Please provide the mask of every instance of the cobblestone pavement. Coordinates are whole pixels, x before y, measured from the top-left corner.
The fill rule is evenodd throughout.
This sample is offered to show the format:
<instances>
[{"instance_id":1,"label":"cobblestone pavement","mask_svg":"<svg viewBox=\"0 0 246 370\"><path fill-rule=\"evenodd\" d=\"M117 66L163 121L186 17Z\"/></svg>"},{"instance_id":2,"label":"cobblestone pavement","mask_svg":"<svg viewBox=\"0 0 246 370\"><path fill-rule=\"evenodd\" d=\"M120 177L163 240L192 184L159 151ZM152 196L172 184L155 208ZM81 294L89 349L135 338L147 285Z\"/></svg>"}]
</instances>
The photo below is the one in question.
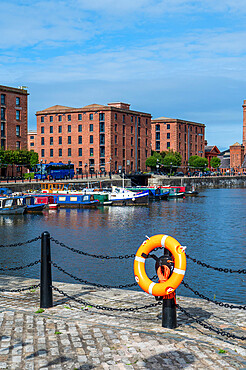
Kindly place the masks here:
<instances>
[{"instance_id":1,"label":"cobblestone pavement","mask_svg":"<svg viewBox=\"0 0 246 370\"><path fill-rule=\"evenodd\" d=\"M138 307L157 302L154 298L142 292L112 289L99 289L77 284L54 283L54 285L75 299L83 299L88 305L78 303L54 291L54 306L39 313L39 288L28 291L12 293L6 292L0 292L0 369L73 369L189 369L246 369L246 341L227 338L210 331L197 324L195 320L190 318L178 311L178 327L174 330L162 328L161 323L161 306L131 312L103 311L90 307L89 303L99 305L116 308ZM216 306L203 300L184 297L178 297L177 303L184 308L193 316L210 325L241 337L246 337L245 310L231 309ZM34 285L39 281L7 276L0 276L0 288L9 289L15 289Z\"/></svg>"}]
</instances>

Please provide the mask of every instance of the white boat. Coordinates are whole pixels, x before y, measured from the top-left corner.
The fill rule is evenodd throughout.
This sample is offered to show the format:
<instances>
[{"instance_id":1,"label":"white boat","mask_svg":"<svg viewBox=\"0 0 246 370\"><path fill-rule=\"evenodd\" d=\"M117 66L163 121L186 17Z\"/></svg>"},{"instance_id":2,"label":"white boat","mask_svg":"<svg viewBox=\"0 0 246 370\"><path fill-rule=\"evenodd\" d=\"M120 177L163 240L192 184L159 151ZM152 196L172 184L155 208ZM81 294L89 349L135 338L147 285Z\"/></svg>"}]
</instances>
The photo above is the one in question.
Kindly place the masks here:
<instances>
[{"instance_id":1,"label":"white boat","mask_svg":"<svg viewBox=\"0 0 246 370\"><path fill-rule=\"evenodd\" d=\"M13 215L22 214L25 212L26 208L26 206L24 205L18 205L18 203L17 198L11 197L7 197L9 198L0 198L0 215Z\"/></svg>"},{"instance_id":2,"label":"white boat","mask_svg":"<svg viewBox=\"0 0 246 370\"><path fill-rule=\"evenodd\" d=\"M114 205L148 205L149 203L149 191L145 191L137 193L126 189L122 187L118 187L114 186L112 188L112 192L109 193L109 201L111 201L113 206Z\"/></svg>"}]
</instances>

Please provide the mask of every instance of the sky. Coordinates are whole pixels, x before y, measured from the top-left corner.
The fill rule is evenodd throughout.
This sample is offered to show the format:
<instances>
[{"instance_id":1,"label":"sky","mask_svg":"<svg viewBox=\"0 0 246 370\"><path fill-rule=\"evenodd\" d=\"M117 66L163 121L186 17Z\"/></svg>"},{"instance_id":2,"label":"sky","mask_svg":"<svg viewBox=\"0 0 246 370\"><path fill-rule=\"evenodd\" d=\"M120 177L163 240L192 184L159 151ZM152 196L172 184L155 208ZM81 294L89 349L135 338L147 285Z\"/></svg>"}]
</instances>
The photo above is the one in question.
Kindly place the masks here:
<instances>
[{"instance_id":1,"label":"sky","mask_svg":"<svg viewBox=\"0 0 246 370\"><path fill-rule=\"evenodd\" d=\"M242 143L242 105L246 97L246 13L245 0L81 0L57 1L1 0L0 84L14 87L27 86L29 94L29 130L36 130L36 119L35 112L57 104L74 107L82 107L89 104L104 104L120 101L131 104L131 109L149 113L155 118L162 116L204 123L206 127L206 138L209 145L217 145L220 150L224 150L236 142Z\"/></svg>"}]
</instances>

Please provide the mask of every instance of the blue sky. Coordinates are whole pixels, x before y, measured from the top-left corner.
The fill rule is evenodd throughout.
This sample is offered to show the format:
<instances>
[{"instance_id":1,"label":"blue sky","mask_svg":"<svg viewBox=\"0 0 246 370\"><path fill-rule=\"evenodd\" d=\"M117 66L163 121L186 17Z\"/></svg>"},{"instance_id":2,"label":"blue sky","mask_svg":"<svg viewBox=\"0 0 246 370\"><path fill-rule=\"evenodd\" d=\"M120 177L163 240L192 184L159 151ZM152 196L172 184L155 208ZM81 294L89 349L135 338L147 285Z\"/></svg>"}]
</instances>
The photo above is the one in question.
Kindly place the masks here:
<instances>
[{"instance_id":1,"label":"blue sky","mask_svg":"<svg viewBox=\"0 0 246 370\"><path fill-rule=\"evenodd\" d=\"M0 84L15 87L23 85L28 87L29 95L29 129L33 131L36 127L35 112L56 104L79 107L94 103L106 104L110 102L121 101L131 104L132 109L151 113L154 118L163 116L199 122L206 124L206 136L209 145L216 145L222 150L237 141L242 143L242 105L246 95L246 9L244 0L86 0L55 1L1 0Z\"/></svg>"}]
</instances>

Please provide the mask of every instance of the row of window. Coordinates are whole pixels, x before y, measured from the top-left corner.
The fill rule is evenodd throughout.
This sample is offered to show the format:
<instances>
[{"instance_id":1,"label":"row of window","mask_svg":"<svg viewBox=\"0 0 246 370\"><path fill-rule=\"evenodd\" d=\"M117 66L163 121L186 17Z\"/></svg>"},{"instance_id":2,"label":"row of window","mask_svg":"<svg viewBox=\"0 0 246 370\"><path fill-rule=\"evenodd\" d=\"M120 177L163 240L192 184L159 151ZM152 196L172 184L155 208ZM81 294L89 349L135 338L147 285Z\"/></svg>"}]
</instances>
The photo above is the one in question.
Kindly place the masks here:
<instances>
[{"instance_id":1,"label":"row of window","mask_svg":"<svg viewBox=\"0 0 246 370\"><path fill-rule=\"evenodd\" d=\"M4 137L5 137L5 123L3 122L1 122L1 136ZM16 136L20 136L21 132L20 131L20 125L16 125Z\"/></svg>"},{"instance_id":2,"label":"row of window","mask_svg":"<svg viewBox=\"0 0 246 370\"><path fill-rule=\"evenodd\" d=\"M6 105L6 95L5 94L1 94L1 105ZM16 97L16 106L20 106L20 97Z\"/></svg>"},{"instance_id":3,"label":"row of window","mask_svg":"<svg viewBox=\"0 0 246 370\"><path fill-rule=\"evenodd\" d=\"M193 127L191 125L187 126L189 125L184 125L184 131L187 132L187 128L188 126L188 131L192 132ZM196 126L195 127L195 133L198 133L200 130L201 135L203 131L203 129L201 126L200 129ZM155 128L156 132L160 132L160 124L156 124ZM170 124L166 124L166 129L169 130L170 128ZM181 124L179 124L179 130L181 130Z\"/></svg>"},{"instance_id":4,"label":"row of window","mask_svg":"<svg viewBox=\"0 0 246 370\"><path fill-rule=\"evenodd\" d=\"M65 115L65 119L67 116L67 121L71 121L71 114L68 114L66 117L65 114L63 115L58 115L58 122L62 122L62 117L64 117ZM99 113L99 119L100 121L104 121L105 119L105 114L103 113ZM93 113L90 113L89 116L89 120L93 120L94 118L94 117ZM79 122L80 121L82 120L82 114L78 114L77 118ZM49 116L49 122L53 122L54 120L54 116ZM41 116L41 121L43 124L44 120L44 116ZM85 112L84 114L86 114Z\"/></svg>"},{"instance_id":5,"label":"row of window","mask_svg":"<svg viewBox=\"0 0 246 370\"><path fill-rule=\"evenodd\" d=\"M100 125L100 132L105 132L104 123L103 123L101 124ZM90 124L89 129L90 132L93 132L94 130L93 124ZM82 126L80 123L78 126L78 132L82 132ZM71 131L72 126L70 125L68 125L67 128L67 132L71 132L72 130ZM54 128L53 126L49 126L49 129L50 133L53 133ZM41 134L44 134L45 130L45 127L43 126L41 126ZM62 126L58 126L58 133L62 133Z\"/></svg>"},{"instance_id":6,"label":"row of window","mask_svg":"<svg viewBox=\"0 0 246 370\"><path fill-rule=\"evenodd\" d=\"M3 107L1 107L1 120L5 120L6 118L6 109ZM16 120L20 120L21 118L21 112L20 110L16 110Z\"/></svg>"},{"instance_id":7,"label":"row of window","mask_svg":"<svg viewBox=\"0 0 246 370\"><path fill-rule=\"evenodd\" d=\"M58 148L58 156L61 157L63 156L64 151L61 147L59 150ZM69 148L67 150L67 156L72 156L72 150L73 149ZM78 156L81 157L82 157L82 148L78 148ZM41 149L41 157L44 157L45 155L45 149ZM50 157L53 157L54 155L54 149L50 149ZM90 148L90 156L92 156L94 155L94 151L93 148Z\"/></svg>"}]
</instances>

